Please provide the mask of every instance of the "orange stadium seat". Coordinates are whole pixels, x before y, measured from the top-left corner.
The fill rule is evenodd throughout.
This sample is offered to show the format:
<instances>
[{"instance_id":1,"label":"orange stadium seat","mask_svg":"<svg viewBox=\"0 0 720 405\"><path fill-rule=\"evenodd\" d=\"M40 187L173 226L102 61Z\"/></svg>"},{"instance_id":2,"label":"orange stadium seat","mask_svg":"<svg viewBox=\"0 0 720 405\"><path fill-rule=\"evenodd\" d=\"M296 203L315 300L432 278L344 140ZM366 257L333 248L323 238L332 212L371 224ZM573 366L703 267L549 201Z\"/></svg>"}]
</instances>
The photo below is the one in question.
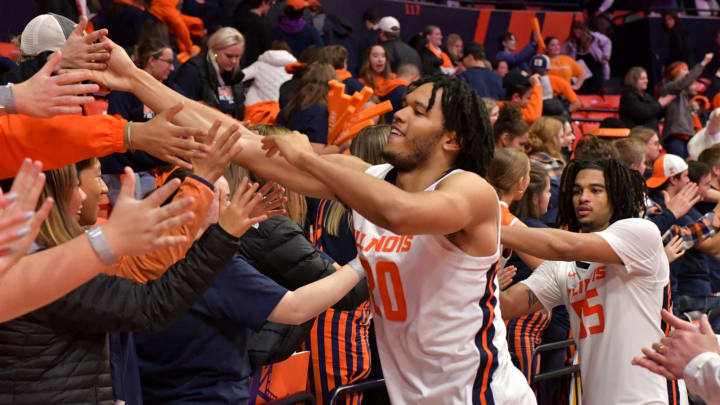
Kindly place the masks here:
<instances>
[{"instance_id":1,"label":"orange stadium seat","mask_svg":"<svg viewBox=\"0 0 720 405\"><path fill-rule=\"evenodd\" d=\"M617 94L611 94L613 95L608 94L603 97L608 109L609 108L618 109L619 107L621 95Z\"/></svg>"},{"instance_id":2,"label":"orange stadium seat","mask_svg":"<svg viewBox=\"0 0 720 405\"><path fill-rule=\"evenodd\" d=\"M605 108L607 102L599 95L578 95L579 100L580 99L582 107L587 108Z\"/></svg>"}]
</instances>

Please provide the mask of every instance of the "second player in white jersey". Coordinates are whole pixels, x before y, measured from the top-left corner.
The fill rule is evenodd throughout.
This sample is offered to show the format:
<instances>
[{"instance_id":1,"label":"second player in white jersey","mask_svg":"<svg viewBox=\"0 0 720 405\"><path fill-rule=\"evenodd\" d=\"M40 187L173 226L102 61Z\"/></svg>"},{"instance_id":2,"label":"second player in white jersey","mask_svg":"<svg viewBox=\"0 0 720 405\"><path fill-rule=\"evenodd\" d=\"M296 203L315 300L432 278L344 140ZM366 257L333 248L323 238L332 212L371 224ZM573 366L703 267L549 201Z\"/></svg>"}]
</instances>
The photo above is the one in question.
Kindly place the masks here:
<instances>
[{"instance_id":1,"label":"second player in white jersey","mask_svg":"<svg viewBox=\"0 0 720 405\"><path fill-rule=\"evenodd\" d=\"M393 404L511 404L515 405L536 404L535 399L522 374L512 364L505 340L505 327L499 309L495 277L499 251L499 242L494 256L472 257L461 251L442 235L397 235L376 225L354 211L353 218L359 254L368 275L379 352L389 395ZM383 179L394 168L386 164L371 167L366 173ZM441 179L428 187L425 191L434 190ZM443 177L452 176L456 170Z\"/></svg>"},{"instance_id":2,"label":"second player in white jersey","mask_svg":"<svg viewBox=\"0 0 720 405\"><path fill-rule=\"evenodd\" d=\"M546 308L551 309L558 305L565 305L570 315L571 327L580 355L581 374L583 378L583 403L587 405L611 403L616 404L668 404L667 379L647 371L631 366L631 360L647 343L659 340L664 336L659 309L667 304L662 301L669 279L669 267L657 227L649 221L635 218L617 221L604 231L598 233L622 259L623 264L545 261L528 279L521 281L531 289Z\"/></svg>"}]
</instances>

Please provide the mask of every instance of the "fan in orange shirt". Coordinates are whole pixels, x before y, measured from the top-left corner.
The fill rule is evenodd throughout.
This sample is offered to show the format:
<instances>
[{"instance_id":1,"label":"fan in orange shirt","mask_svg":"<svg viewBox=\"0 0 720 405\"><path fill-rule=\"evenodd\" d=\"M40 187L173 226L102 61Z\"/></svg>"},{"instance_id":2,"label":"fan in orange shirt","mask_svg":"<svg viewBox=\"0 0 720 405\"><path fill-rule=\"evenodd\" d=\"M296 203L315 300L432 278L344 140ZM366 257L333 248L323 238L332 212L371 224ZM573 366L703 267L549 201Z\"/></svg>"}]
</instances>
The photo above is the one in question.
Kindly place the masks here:
<instances>
[{"instance_id":1,"label":"fan in orange shirt","mask_svg":"<svg viewBox=\"0 0 720 405\"><path fill-rule=\"evenodd\" d=\"M387 54L385 48L381 45L373 45L369 50L368 54L360 68L359 75L359 81L363 84L372 88L374 91L382 87L383 84L386 80L395 79L396 75L391 72L390 63L388 63Z\"/></svg>"}]
</instances>

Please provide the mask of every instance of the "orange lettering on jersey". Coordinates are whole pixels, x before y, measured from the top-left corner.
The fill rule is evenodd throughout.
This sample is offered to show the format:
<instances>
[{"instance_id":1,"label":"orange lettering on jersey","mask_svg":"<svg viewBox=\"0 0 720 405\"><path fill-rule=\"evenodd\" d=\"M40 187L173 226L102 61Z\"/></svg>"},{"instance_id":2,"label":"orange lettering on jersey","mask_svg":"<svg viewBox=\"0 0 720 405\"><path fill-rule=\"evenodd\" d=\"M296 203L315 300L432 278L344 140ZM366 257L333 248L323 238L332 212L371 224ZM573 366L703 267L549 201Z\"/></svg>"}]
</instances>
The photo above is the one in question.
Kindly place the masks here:
<instances>
[{"instance_id":1,"label":"orange lettering on jersey","mask_svg":"<svg viewBox=\"0 0 720 405\"><path fill-rule=\"evenodd\" d=\"M368 252L374 248L375 248L375 251L379 252L386 237L387 236L383 236L381 239L373 238L367 246L365 246L363 250L366 252Z\"/></svg>"},{"instance_id":2,"label":"orange lettering on jersey","mask_svg":"<svg viewBox=\"0 0 720 405\"><path fill-rule=\"evenodd\" d=\"M413 235L406 235L405 238L402 248L400 251L401 252L406 252L410 250L412 243Z\"/></svg>"},{"instance_id":3,"label":"orange lettering on jersey","mask_svg":"<svg viewBox=\"0 0 720 405\"><path fill-rule=\"evenodd\" d=\"M355 240L356 238L356 246L361 249L364 247L362 245L366 235L365 233L361 233L360 231L356 231Z\"/></svg>"},{"instance_id":4,"label":"orange lettering on jersey","mask_svg":"<svg viewBox=\"0 0 720 405\"><path fill-rule=\"evenodd\" d=\"M607 266L600 266L594 270L592 280L595 281L601 280L605 278L606 274L606 270Z\"/></svg>"},{"instance_id":5,"label":"orange lettering on jersey","mask_svg":"<svg viewBox=\"0 0 720 405\"><path fill-rule=\"evenodd\" d=\"M396 246L400 244L400 238L397 236L389 236L385 241L384 246L383 244L382 251L385 252L392 252L396 247Z\"/></svg>"},{"instance_id":6,"label":"orange lettering on jersey","mask_svg":"<svg viewBox=\"0 0 720 405\"><path fill-rule=\"evenodd\" d=\"M382 313L379 308L376 304L375 299L373 294L375 287L375 282L373 272L371 267L368 261L360 257L360 261L363 267L366 272L367 282L368 280L369 294L370 300L376 315L379 317L382 317Z\"/></svg>"}]
</instances>

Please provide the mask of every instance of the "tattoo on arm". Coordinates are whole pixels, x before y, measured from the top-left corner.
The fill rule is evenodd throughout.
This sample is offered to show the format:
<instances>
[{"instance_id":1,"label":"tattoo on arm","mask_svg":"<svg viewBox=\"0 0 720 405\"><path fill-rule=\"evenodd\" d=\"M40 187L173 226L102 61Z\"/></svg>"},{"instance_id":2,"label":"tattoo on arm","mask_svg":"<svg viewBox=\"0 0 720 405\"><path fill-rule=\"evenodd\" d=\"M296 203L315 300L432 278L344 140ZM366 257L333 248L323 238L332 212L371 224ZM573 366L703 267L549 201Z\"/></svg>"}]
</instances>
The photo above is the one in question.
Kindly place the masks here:
<instances>
[{"instance_id":1,"label":"tattoo on arm","mask_svg":"<svg viewBox=\"0 0 720 405\"><path fill-rule=\"evenodd\" d=\"M535 304L539 302L539 300L532 290L528 288L526 291L528 296L528 309L532 309Z\"/></svg>"}]
</instances>

